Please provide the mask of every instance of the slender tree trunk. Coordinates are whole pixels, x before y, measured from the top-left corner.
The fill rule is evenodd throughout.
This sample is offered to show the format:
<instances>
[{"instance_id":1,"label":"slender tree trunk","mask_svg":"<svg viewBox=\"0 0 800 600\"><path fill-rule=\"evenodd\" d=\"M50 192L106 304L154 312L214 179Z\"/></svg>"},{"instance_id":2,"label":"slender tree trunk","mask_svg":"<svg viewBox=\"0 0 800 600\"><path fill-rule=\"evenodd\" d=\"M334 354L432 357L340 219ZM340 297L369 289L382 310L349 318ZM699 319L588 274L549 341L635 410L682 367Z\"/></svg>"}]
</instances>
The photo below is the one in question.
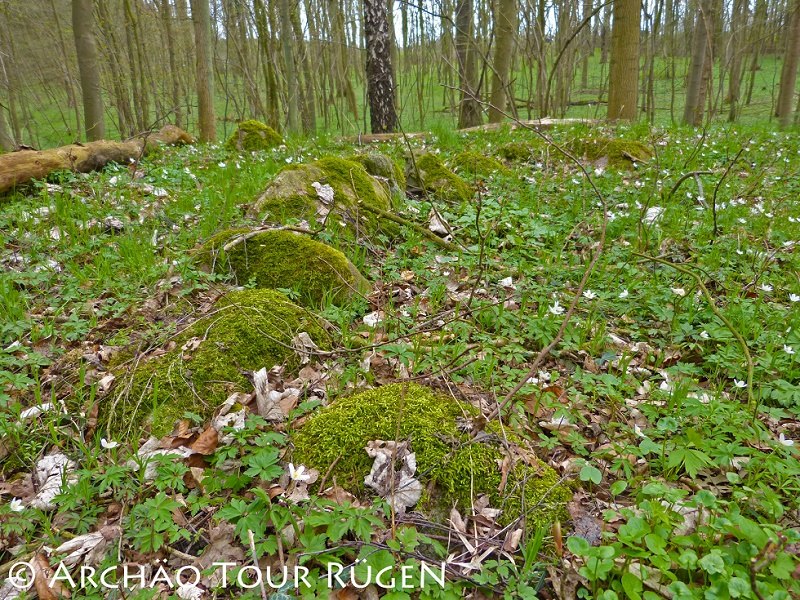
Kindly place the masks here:
<instances>
[{"instance_id":1,"label":"slender tree trunk","mask_svg":"<svg viewBox=\"0 0 800 600\"><path fill-rule=\"evenodd\" d=\"M744 52L744 27L748 8L746 0L734 0L731 22L731 32L729 53L730 57L729 88L728 92L729 110L728 121L733 122L737 119L739 106L742 63L742 59Z\"/></svg>"},{"instance_id":2,"label":"slender tree trunk","mask_svg":"<svg viewBox=\"0 0 800 600\"><path fill-rule=\"evenodd\" d=\"M613 0L613 22L610 61L608 119L636 120L638 113L637 103L638 93L640 21L641 17L641 5L639 0Z\"/></svg>"},{"instance_id":3,"label":"slender tree trunk","mask_svg":"<svg viewBox=\"0 0 800 600\"><path fill-rule=\"evenodd\" d=\"M589 61L590 57L593 53L593 49L592 28L588 23L582 35L583 40L582 49L583 55L581 65L581 89L585 91L588 87L588 81ZM592 11L592 0L583 0L582 13L582 19L585 19Z\"/></svg>"},{"instance_id":4,"label":"slender tree trunk","mask_svg":"<svg viewBox=\"0 0 800 600\"><path fill-rule=\"evenodd\" d=\"M385 0L364 0L364 27L367 54L366 65L367 89L372 134L393 132L397 125L397 116L395 106L395 98L394 79L391 61L390 38Z\"/></svg>"},{"instance_id":5,"label":"slender tree trunk","mask_svg":"<svg viewBox=\"0 0 800 600\"><path fill-rule=\"evenodd\" d=\"M288 120L287 131L292 134L296 134L300 132L298 112L298 106L300 99L298 77L292 46L291 7L290 0L280 0L281 31L280 29L281 43L285 71L284 76L287 87L287 114Z\"/></svg>"},{"instance_id":6,"label":"slender tree trunk","mask_svg":"<svg viewBox=\"0 0 800 600\"><path fill-rule=\"evenodd\" d=\"M302 103L301 107L303 131L306 135L314 135L316 128L316 111L315 104L316 100L313 79L313 71L309 57L309 48L305 41L299 11L299 7L291 13L295 43L297 47L302 69L302 80L303 84L302 93Z\"/></svg>"},{"instance_id":7,"label":"slender tree trunk","mask_svg":"<svg viewBox=\"0 0 800 600\"><path fill-rule=\"evenodd\" d=\"M0 150L9 151L14 150L16 145L11 135L5 116L4 110L0 107Z\"/></svg>"},{"instance_id":8,"label":"slender tree trunk","mask_svg":"<svg viewBox=\"0 0 800 600\"><path fill-rule=\"evenodd\" d=\"M92 0L72 0L72 22L79 67L84 111L84 118L87 140L93 141L102 139L105 134L102 92L100 84L100 70L94 34L94 20Z\"/></svg>"},{"instance_id":9,"label":"slender tree trunk","mask_svg":"<svg viewBox=\"0 0 800 600\"><path fill-rule=\"evenodd\" d=\"M214 101L212 38L209 0L192 0L190 1L195 38L196 68L196 85L198 100L200 140L208 142L217 140Z\"/></svg>"},{"instance_id":10,"label":"slender tree trunk","mask_svg":"<svg viewBox=\"0 0 800 600\"><path fill-rule=\"evenodd\" d=\"M786 128L791 124L791 120L796 86L798 62L800 61L800 0L795 0L790 4L789 27L787 34L786 45L781 75L779 93L776 113L781 127Z\"/></svg>"},{"instance_id":11,"label":"slender tree trunk","mask_svg":"<svg viewBox=\"0 0 800 600\"><path fill-rule=\"evenodd\" d=\"M455 42L459 73L460 103L458 127L463 128L476 126L482 124L481 109L477 96L478 92L476 78L474 27L473 0L458 0L456 7L456 31Z\"/></svg>"},{"instance_id":12,"label":"slender tree trunk","mask_svg":"<svg viewBox=\"0 0 800 600\"><path fill-rule=\"evenodd\" d=\"M692 44L691 64L686 94L686 102L684 110L683 122L688 125L697 126L702 122L704 107L703 101L704 97L704 74L707 58L710 51L711 31L708 27L711 18L710 11L711 4L710 0L701 0L700 5L700 10L697 15Z\"/></svg>"},{"instance_id":13,"label":"slender tree trunk","mask_svg":"<svg viewBox=\"0 0 800 600\"><path fill-rule=\"evenodd\" d=\"M496 5L494 42L495 48L493 63L491 98L489 110L489 123L501 122L507 109L509 101L513 102L513 94L510 83L511 58L515 36L517 29L517 0L498 0Z\"/></svg>"},{"instance_id":14,"label":"slender tree trunk","mask_svg":"<svg viewBox=\"0 0 800 600\"><path fill-rule=\"evenodd\" d=\"M181 103L181 94L180 79L177 66L175 46L176 48L176 38L173 25L173 18L171 6L169 0L161 0L161 16L166 38L171 82L171 90L172 110L174 111L176 127L184 127L183 120L183 115Z\"/></svg>"}]
</instances>

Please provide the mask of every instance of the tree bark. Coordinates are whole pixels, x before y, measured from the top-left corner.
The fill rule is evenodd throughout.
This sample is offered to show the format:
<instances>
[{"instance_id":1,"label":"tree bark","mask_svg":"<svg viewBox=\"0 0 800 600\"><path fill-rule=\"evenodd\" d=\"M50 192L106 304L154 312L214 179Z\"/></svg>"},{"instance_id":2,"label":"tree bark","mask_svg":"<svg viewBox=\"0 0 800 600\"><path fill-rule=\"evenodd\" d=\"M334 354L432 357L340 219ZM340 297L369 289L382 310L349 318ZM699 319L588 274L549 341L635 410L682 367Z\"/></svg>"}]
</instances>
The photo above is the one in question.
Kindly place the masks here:
<instances>
[{"instance_id":1,"label":"tree bark","mask_svg":"<svg viewBox=\"0 0 800 600\"><path fill-rule=\"evenodd\" d=\"M517 0L498 0L495 18L495 32L494 37L495 49L493 63L491 98L489 110L489 122L493 123L500 122L503 118L509 101L513 101L513 93L510 89L511 56L517 27Z\"/></svg>"},{"instance_id":2,"label":"tree bark","mask_svg":"<svg viewBox=\"0 0 800 600\"><path fill-rule=\"evenodd\" d=\"M72 0L72 19L74 36L79 68L84 109L84 120L87 140L92 141L102 139L105 133L103 103L100 82L100 70L94 34L94 27L93 4L92 0Z\"/></svg>"},{"instance_id":3,"label":"tree bark","mask_svg":"<svg viewBox=\"0 0 800 600\"><path fill-rule=\"evenodd\" d=\"M388 26L385 0L364 0L364 27L367 54L366 67L368 101L370 110L371 133L389 133L395 131L397 124L397 116L395 106L394 78L391 60L390 36Z\"/></svg>"},{"instance_id":4,"label":"tree bark","mask_svg":"<svg viewBox=\"0 0 800 600\"><path fill-rule=\"evenodd\" d=\"M121 142L104 140L95 141L85 144L74 144L42 151L24 150L0 155L0 195L34 179L42 179L54 171L67 170L78 172L87 172L99 169L111 162L126 164L132 159L137 160L146 153L163 145L180 145L194 142L191 136L184 131L172 125L167 125L158 132L147 136L142 136Z\"/></svg>"},{"instance_id":5,"label":"tree bark","mask_svg":"<svg viewBox=\"0 0 800 600\"><path fill-rule=\"evenodd\" d=\"M287 129L290 134L299 134L298 104L300 100L298 78L292 46L291 6L289 0L280 0L281 31L280 29L282 51L284 60L284 77L287 87L287 112L288 120Z\"/></svg>"},{"instance_id":6,"label":"tree bark","mask_svg":"<svg viewBox=\"0 0 800 600\"><path fill-rule=\"evenodd\" d=\"M711 18L710 11L711 4L710 0L701 0L700 9L697 15L692 42L692 50L690 71L686 94L686 102L684 110L683 121L686 125L698 126L702 121L704 111L703 94L704 79L707 57L710 53L711 31L708 26Z\"/></svg>"},{"instance_id":7,"label":"tree bark","mask_svg":"<svg viewBox=\"0 0 800 600\"><path fill-rule=\"evenodd\" d=\"M194 25L196 61L196 84L198 101L200 138L202 142L216 141L216 126L214 106L213 79L213 62L211 38L211 25L209 0L191 0L192 21Z\"/></svg>"},{"instance_id":8,"label":"tree bark","mask_svg":"<svg viewBox=\"0 0 800 600\"><path fill-rule=\"evenodd\" d=\"M786 128L791 124L792 111L794 107L794 99L797 77L797 69L800 56L800 0L795 0L791 5L791 13L788 18L790 24L788 30L783 64L781 74L779 93L776 113L781 127Z\"/></svg>"},{"instance_id":9,"label":"tree bark","mask_svg":"<svg viewBox=\"0 0 800 600\"><path fill-rule=\"evenodd\" d=\"M637 101L638 97L639 54L641 7L640 0L613 0L613 18L610 60L608 110L607 115L609 119L636 120L638 113Z\"/></svg>"},{"instance_id":10,"label":"tree bark","mask_svg":"<svg viewBox=\"0 0 800 600\"><path fill-rule=\"evenodd\" d=\"M458 127L462 128L476 126L482 123L481 107L478 98L479 91L476 79L477 75L475 58L474 17L474 0L458 0L456 7L456 29L455 42L459 73L460 101Z\"/></svg>"}]
</instances>

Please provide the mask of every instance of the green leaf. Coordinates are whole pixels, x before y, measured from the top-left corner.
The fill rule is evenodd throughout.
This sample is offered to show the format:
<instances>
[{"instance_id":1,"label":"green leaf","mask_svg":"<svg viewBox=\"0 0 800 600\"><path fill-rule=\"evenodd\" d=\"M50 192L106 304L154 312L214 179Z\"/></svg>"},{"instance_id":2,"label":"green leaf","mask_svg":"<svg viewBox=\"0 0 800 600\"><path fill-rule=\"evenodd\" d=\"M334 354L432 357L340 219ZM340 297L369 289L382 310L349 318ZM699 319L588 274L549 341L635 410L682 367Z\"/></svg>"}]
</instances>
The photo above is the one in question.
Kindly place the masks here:
<instances>
[{"instance_id":1,"label":"green leaf","mask_svg":"<svg viewBox=\"0 0 800 600\"><path fill-rule=\"evenodd\" d=\"M647 534L651 532L649 524L641 517L634 516L629 519L627 523L619 527L619 538L621 541L632 542L636 542L642 539Z\"/></svg>"},{"instance_id":2,"label":"green leaf","mask_svg":"<svg viewBox=\"0 0 800 600\"><path fill-rule=\"evenodd\" d=\"M770 566L770 571L777 579L790 579L797 565L794 559L787 552L779 552L774 561Z\"/></svg>"},{"instance_id":3,"label":"green leaf","mask_svg":"<svg viewBox=\"0 0 800 600\"><path fill-rule=\"evenodd\" d=\"M626 490L628 486L627 482L623 480L618 480L612 484L610 488L610 492L612 496L616 496L620 494Z\"/></svg>"},{"instance_id":4,"label":"green leaf","mask_svg":"<svg viewBox=\"0 0 800 600\"><path fill-rule=\"evenodd\" d=\"M629 571L626 571L622 576L621 581L623 589L627 597L632 600L641 600L641 594L643 587L641 579Z\"/></svg>"},{"instance_id":5,"label":"green leaf","mask_svg":"<svg viewBox=\"0 0 800 600\"><path fill-rule=\"evenodd\" d=\"M750 583L746 580L740 577L732 576L728 582L728 590L732 598L750 597L751 589Z\"/></svg>"},{"instance_id":6,"label":"green leaf","mask_svg":"<svg viewBox=\"0 0 800 600\"><path fill-rule=\"evenodd\" d=\"M582 481L589 481L597 485L602 481L602 475L601 471L592 465L586 462L580 471L579 476Z\"/></svg>"},{"instance_id":7,"label":"green leaf","mask_svg":"<svg viewBox=\"0 0 800 600\"><path fill-rule=\"evenodd\" d=\"M567 547L571 553L577 556L586 556L591 548L590 543L585 538L578 536L570 536L567 541Z\"/></svg>"},{"instance_id":8,"label":"green leaf","mask_svg":"<svg viewBox=\"0 0 800 600\"><path fill-rule=\"evenodd\" d=\"M720 550L715 548L708 554L702 557L698 562L701 568L707 573L712 575L715 574L720 574L725 572L725 564Z\"/></svg>"}]
</instances>

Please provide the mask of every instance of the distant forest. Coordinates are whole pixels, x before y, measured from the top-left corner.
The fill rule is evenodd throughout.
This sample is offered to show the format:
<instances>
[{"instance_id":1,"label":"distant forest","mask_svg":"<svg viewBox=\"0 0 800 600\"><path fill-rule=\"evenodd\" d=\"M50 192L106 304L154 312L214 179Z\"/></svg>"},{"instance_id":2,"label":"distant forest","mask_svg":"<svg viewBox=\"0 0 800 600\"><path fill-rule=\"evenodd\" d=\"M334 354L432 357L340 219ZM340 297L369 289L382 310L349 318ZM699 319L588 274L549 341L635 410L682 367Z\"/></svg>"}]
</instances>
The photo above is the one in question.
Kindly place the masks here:
<instances>
[{"instance_id":1,"label":"distant forest","mask_svg":"<svg viewBox=\"0 0 800 600\"><path fill-rule=\"evenodd\" d=\"M609 0L416 0L1 0L0 5L0 147L8 151L22 144L41 147L103 137L129 137L171 122L209 141L228 135L237 121L257 119L286 134L355 134L361 132L466 127L513 118L576 117L701 125L711 120L794 125L798 106L796 78L800 48L800 0Z\"/></svg>"}]
</instances>

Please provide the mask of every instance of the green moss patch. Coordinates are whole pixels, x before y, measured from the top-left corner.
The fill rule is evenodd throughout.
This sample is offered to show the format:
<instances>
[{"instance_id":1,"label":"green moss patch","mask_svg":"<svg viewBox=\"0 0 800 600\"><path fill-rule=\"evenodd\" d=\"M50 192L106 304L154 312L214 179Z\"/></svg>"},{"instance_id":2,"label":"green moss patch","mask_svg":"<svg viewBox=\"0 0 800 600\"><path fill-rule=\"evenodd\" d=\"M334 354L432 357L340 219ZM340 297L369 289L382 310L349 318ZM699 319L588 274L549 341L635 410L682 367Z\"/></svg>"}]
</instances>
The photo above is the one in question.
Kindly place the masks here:
<instances>
[{"instance_id":1,"label":"green moss patch","mask_svg":"<svg viewBox=\"0 0 800 600\"><path fill-rule=\"evenodd\" d=\"M332 209L338 218L327 218L328 222L335 224L342 223L355 230L363 228L370 232L379 229L379 221L376 215L363 207L367 206L386 211L392 209L388 185L369 174L362 164L333 156L323 158L312 163L287 167L280 172L253 206L252 214L270 221L284 222L289 219L301 219L316 220L321 208L325 212ZM329 185L333 190L333 203L325 204L314 185Z\"/></svg>"},{"instance_id":2,"label":"green moss patch","mask_svg":"<svg viewBox=\"0 0 800 600\"><path fill-rule=\"evenodd\" d=\"M612 138L588 138L586 139L578 139L570 141L568 145L569 149L580 158L584 158L590 161L607 160L609 166L620 167L630 167L634 163L647 162L652 156L652 152L646 145L638 141Z\"/></svg>"},{"instance_id":3,"label":"green moss patch","mask_svg":"<svg viewBox=\"0 0 800 600\"><path fill-rule=\"evenodd\" d=\"M245 229L234 229L218 233L204 244L198 256L199 262L213 272L233 274L237 282L242 285L253 281L258 288L283 288L295 290L301 303L317 308L327 299L337 304L344 302L357 293L365 293L369 288L368 282L342 252L302 234L283 230L265 231L243 239L250 232ZM225 251L224 246L237 239L243 240Z\"/></svg>"},{"instance_id":4,"label":"green moss patch","mask_svg":"<svg viewBox=\"0 0 800 600\"><path fill-rule=\"evenodd\" d=\"M541 153L541 145L536 144L524 141L509 142L503 145L498 149L497 154L503 159L510 162L530 162L536 159Z\"/></svg>"},{"instance_id":5,"label":"green moss patch","mask_svg":"<svg viewBox=\"0 0 800 600\"><path fill-rule=\"evenodd\" d=\"M406 175L408 186L422 192L429 193L435 197L450 202L461 202L471 200L473 193L471 187L462 179L445 166L439 157L431 153L427 153L406 161Z\"/></svg>"},{"instance_id":6,"label":"green moss patch","mask_svg":"<svg viewBox=\"0 0 800 600\"><path fill-rule=\"evenodd\" d=\"M468 510L474 498L481 494L489 494L493 506L504 510L504 519L510 520L535 507L528 515L528 524L544 525L563 515L565 505L571 495L568 489L558 483L558 476L551 468L534 458L531 465L520 461L511 469L505 489L500 493L501 475L499 466L507 452L500 443L501 436L477 443L458 429L457 418L477 414L473 407L414 384L392 384L336 400L307 422L293 437L294 449L292 460L325 472L334 465L328 479L360 495L366 494L363 482L373 463L364 450L370 440L408 440L417 460L417 476L424 485L433 483L433 491L420 508L446 514L453 502L462 510Z\"/></svg>"},{"instance_id":7,"label":"green moss patch","mask_svg":"<svg viewBox=\"0 0 800 600\"><path fill-rule=\"evenodd\" d=\"M282 137L272 128L256 120L249 120L239 123L237 129L226 142L225 147L230 150L239 151L257 151L268 150L277 146L283 142Z\"/></svg>"},{"instance_id":8,"label":"green moss patch","mask_svg":"<svg viewBox=\"0 0 800 600\"><path fill-rule=\"evenodd\" d=\"M158 437L169 433L177 420L189 411L208 419L231 392L251 392L252 385L245 376L246 372L285 364L291 371L299 366L300 359L292 347L292 339L301 332L307 332L319 347L329 347L328 337L315 317L275 290L250 290L232 291L218 301L213 311L173 338L174 347L162 355L140 363L128 373L118 373L114 393L100 405L100 419L109 425L111 432L122 436L137 431L137 424L148 422L152 433Z\"/></svg>"},{"instance_id":9,"label":"green moss patch","mask_svg":"<svg viewBox=\"0 0 800 600\"><path fill-rule=\"evenodd\" d=\"M377 152L369 152L364 154L352 155L349 159L364 166L365 170L372 176L380 179L386 181L393 199L401 200L405 196L406 182L405 175L401 166L390 157Z\"/></svg>"},{"instance_id":10,"label":"green moss patch","mask_svg":"<svg viewBox=\"0 0 800 600\"><path fill-rule=\"evenodd\" d=\"M466 151L458 154L454 157L451 163L456 173L467 175L471 177L479 177L486 178L496 174L507 176L512 172L501 163L492 157L483 155L473 151Z\"/></svg>"}]
</instances>

